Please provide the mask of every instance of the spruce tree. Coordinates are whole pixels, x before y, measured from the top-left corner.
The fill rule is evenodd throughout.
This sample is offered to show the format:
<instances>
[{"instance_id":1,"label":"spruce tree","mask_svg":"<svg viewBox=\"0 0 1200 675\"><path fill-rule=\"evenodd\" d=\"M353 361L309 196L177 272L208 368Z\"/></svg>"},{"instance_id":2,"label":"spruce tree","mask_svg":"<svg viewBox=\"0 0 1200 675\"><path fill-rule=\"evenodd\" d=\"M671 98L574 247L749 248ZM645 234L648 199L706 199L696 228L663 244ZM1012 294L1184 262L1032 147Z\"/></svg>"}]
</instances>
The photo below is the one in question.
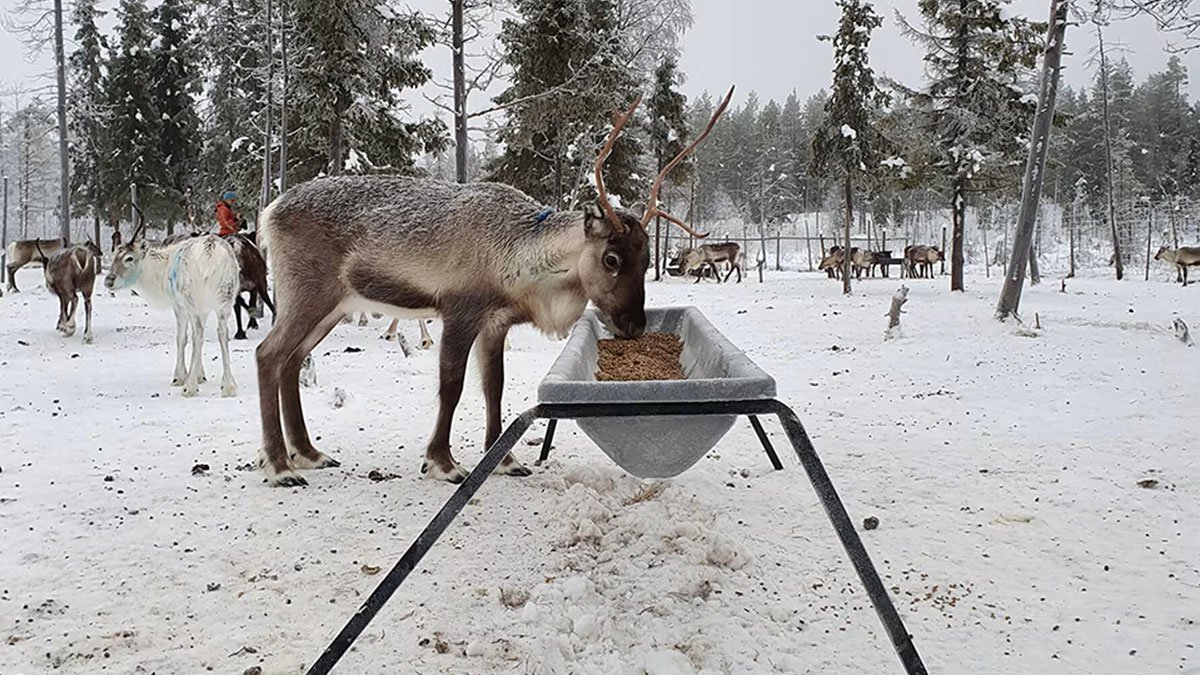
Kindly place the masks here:
<instances>
[{"instance_id":1,"label":"spruce tree","mask_svg":"<svg viewBox=\"0 0 1200 675\"><path fill-rule=\"evenodd\" d=\"M650 149L654 159L654 170L656 174L687 146L689 134L686 112L686 97L676 89L679 79L675 58L667 57L655 68L654 88L647 102L646 110L649 120L647 127ZM665 254L662 247L661 230L662 218L655 218L655 280L661 280L661 269ZM664 188L685 183L690 179L691 162L686 162L673 169ZM665 204L664 208L670 210L668 189L663 192L661 198Z\"/></svg>"},{"instance_id":2,"label":"spruce tree","mask_svg":"<svg viewBox=\"0 0 1200 675\"><path fill-rule=\"evenodd\" d=\"M924 47L928 86L921 91L907 90L928 117L928 125L936 130L937 155L936 165L948 187L954 234L951 255L951 290L963 290L965 217L970 193L1017 183L1017 176L1033 111L1033 102L1022 93L1022 85L1034 68L1045 26L1009 15L1010 0L920 0L919 9L924 25L919 28L905 21L902 28L916 43Z\"/></svg>"},{"instance_id":3,"label":"spruce tree","mask_svg":"<svg viewBox=\"0 0 1200 675\"><path fill-rule=\"evenodd\" d=\"M412 172L418 153L440 150L446 143L446 125L434 120L408 121L400 92L425 85L432 73L418 58L420 51L434 42L435 33L418 13L398 13L381 0L297 0L289 5L293 13L291 92L288 111L297 134L289 144L289 175L297 182L322 174L380 171Z\"/></svg>"},{"instance_id":4,"label":"spruce tree","mask_svg":"<svg viewBox=\"0 0 1200 675\"><path fill-rule=\"evenodd\" d=\"M625 65L622 36L616 28L616 14L613 0L514 0L513 7L520 18L505 20L498 36L505 49L505 60L512 73L510 86L496 98L497 105L507 106L508 117L496 136L505 146L504 154L490 165L490 178L514 185L539 200L562 208L593 192L588 186L592 163L615 110L627 108L637 88L634 73ZM605 185L608 193L628 202L646 196L648 181L637 179L642 146L632 133L621 134L606 163Z\"/></svg>"},{"instance_id":5,"label":"spruce tree","mask_svg":"<svg viewBox=\"0 0 1200 675\"><path fill-rule=\"evenodd\" d=\"M108 125L107 144L111 149L110 169L103 176L110 223L115 227L128 202L130 184L139 185L139 200L149 222L158 221L173 208L170 198L163 193L166 179L160 144L161 118L153 97L154 58L151 50L152 30L145 0L121 0L117 10L116 45L107 70L105 82L105 97L110 116Z\"/></svg>"},{"instance_id":6,"label":"spruce tree","mask_svg":"<svg viewBox=\"0 0 1200 675\"><path fill-rule=\"evenodd\" d=\"M108 167L107 159L111 150L106 146L108 118L104 95L103 63L107 44L95 21L104 14L97 7L97 0L76 0L72 13L72 22L76 27L74 39L76 47L69 58L70 76L69 102L70 126L74 149L72 156L71 187L76 214L90 214L93 220L93 237L98 244L101 240L100 224L105 208L102 174Z\"/></svg>"},{"instance_id":7,"label":"spruce tree","mask_svg":"<svg viewBox=\"0 0 1200 675\"><path fill-rule=\"evenodd\" d=\"M192 190L201 148L200 127L196 99L202 87L194 35L192 0L165 0L154 11L155 44L153 50L154 74L152 95L160 116L159 152L164 161L165 181L163 185L164 215L167 220L168 233L172 232L175 221L187 218L187 205L192 197Z\"/></svg>"},{"instance_id":8,"label":"spruce tree","mask_svg":"<svg viewBox=\"0 0 1200 675\"><path fill-rule=\"evenodd\" d=\"M825 107L826 116L813 141L814 171L818 175L838 178L842 184L845 215L843 246L843 289L846 294L851 292L850 228L853 221L853 207L855 188L868 187L879 175L885 141L877 127L878 112L888 101L887 95L878 88L869 61L868 51L871 33L883 23L869 1L861 0L837 0L842 13L837 34L827 39L833 43L835 64L832 90Z\"/></svg>"}]
</instances>

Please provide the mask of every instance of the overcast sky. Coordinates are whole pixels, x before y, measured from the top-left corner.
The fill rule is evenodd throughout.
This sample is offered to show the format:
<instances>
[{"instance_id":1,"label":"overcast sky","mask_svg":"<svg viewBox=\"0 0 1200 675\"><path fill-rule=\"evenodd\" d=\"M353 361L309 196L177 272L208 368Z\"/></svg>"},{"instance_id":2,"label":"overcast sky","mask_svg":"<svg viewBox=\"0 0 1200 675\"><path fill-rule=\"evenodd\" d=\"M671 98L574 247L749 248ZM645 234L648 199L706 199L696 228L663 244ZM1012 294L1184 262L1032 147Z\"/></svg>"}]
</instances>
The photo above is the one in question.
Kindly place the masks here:
<instances>
[{"instance_id":1,"label":"overcast sky","mask_svg":"<svg viewBox=\"0 0 1200 675\"><path fill-rule=\"evenodd\" d=\"M736 83L741 101L749 91L757 91L762 101L772 98L782 101L793 89L803 98L830 84L832 62L831 45L816 40L817 34L834 32L838 15L834 0L692 0L695 24L682 41L681 67L688 78L683 90L692 98L704 90L719 92ZM922 75L921 52L902 36L895 18L896 11L915 18L917 0L879 0L874 4L885 20L885 26L876 33L870 50L875 71L909 83L918 82ZM1113 24L1107 38L1121 44L1139 80L1146 74L1163 68L1169 56L1164 51L1166 39L1147 18L1138 18ZM0 82L8 89L10 85L46 86L51 81L45 77L35 81L38 74L49 74L49 54L31 63L16 38L0 30ZM1087 60L1096 43L1086 26L1072 26L1067 34L1066 82L1073 86L1085 85L1092 75ZM1039 20L1047 19L1047 0L1015 0L1013 10ZM1182 57L1193 76L1188 89L1193 99L1200 95L1200 51ZM447 48L436 48L425 54L427 63L440 75L448 74L450 55ZM400 3L428 13L449 13L447 0L408 0ZM412 105L418 113L430 113L434 107L415 96ZM5 95L0 106L11 108L13 98ZM1 6L11 6L14 0L0 0ZM471 108L479 108L484 101L473 101Z\"/></svg>"}]
</instances>

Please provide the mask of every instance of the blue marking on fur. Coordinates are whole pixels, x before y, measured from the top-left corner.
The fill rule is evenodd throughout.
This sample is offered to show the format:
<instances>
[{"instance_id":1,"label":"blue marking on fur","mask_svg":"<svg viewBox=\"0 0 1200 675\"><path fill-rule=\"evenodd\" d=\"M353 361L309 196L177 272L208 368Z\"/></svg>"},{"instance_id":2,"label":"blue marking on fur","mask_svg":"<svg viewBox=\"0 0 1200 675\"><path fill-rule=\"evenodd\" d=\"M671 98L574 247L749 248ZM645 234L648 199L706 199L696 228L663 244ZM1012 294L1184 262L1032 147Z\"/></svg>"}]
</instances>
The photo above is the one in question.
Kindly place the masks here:
<instances>
[{"instance_id":1,"label":"blue marking on fur","mask_svg":"<svg viewBox=\"0 0 1200 675\"><path fill-rule=\"evenodd\" d=\"M187 247L182 245L172 256L168 269L168 289L170 296L174 299L177 293L177 278L179 266L184 252Z\"/></svg>"},{"instance_id":2,"label":"blue marking on fur","mask_svg":"<svg viewBox=\"0 0 1200 675\"><path fill-rule=\"evenodd\" d=\"M534 222L536 223L540 223L544 222L547 218L555 212L555 209L551 207L547 207L538 213L535 217Z\"/></svg>"}]
</instances>

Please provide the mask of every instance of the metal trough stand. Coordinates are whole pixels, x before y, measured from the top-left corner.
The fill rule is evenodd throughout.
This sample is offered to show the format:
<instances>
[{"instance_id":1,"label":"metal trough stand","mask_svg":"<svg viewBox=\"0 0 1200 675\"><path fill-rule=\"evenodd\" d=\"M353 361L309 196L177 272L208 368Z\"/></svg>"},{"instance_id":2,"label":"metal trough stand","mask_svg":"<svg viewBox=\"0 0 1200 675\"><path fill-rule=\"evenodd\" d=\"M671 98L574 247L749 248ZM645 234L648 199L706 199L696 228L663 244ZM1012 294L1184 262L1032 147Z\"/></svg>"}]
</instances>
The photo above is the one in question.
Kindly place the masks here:
<instances>
[{"instance_id":1,"label":"metal trough stand","mask_svg":"<svg viewBox=\"0 0 1200 675\"><path fill-rule=\"evenodd\" d=\"M783 468L757 416L770 414L777 416L877 612L906 673L912 675L928 673L797 415L776 398L775 382L708 322L701 312L693 307L647 309L647 330L680 334L683 343L682 364L688 379L682 381L596 382L597 339L611 336L595 311L590 309L576 324L559 356L538 389L539 404L517 416L309 670L309 675L323 675L329 672L536 419L549 420L539 463L548 457L558 420L571 419L617 464L636 477L672 477L695 465L729 430L738 416L747 415L775 470Z\"/></svg>"}]
</instances>

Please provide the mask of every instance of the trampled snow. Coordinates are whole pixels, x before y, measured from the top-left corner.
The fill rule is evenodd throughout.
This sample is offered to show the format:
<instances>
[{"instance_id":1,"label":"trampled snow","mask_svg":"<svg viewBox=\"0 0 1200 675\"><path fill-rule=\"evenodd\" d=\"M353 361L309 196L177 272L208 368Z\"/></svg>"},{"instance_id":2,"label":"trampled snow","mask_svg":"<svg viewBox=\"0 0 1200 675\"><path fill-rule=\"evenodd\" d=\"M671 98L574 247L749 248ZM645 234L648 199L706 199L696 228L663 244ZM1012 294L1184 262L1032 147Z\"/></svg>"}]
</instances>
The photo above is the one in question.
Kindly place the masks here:
<instances>
[{"instance_id":1,"label":"trampled snow","mask_svg":"<svg viewBox=\"0 0 1200 675\"><path fill-rule=\"evenodd\" d=\"M1173 337L1174 317L1200 327L1199 290L1167 283L1078 279L1027 288L1021 309L1044 328L1034 338L991 321L999 282L968 275L966 294L949 294L947 277L911 281L901 338L884 343L885 311L901 280L867 279L845 298L838 283L813 274L767 273L765 284L647 283L649 305L693 304L777 381L781 398L799 412L855 524L874 515L880 526L860 533L932 673L1163 673L1196 671L1200 591L1196 530L1200 352ZM127 294L96 293L94 346L53 333L57 304L42 287L40 270L26 269L17 277L25 292L0 298L0 673L239 673L256 664L266 673L297 673L309 666L450 494L453 486L420 478L419 465L436 409L436 352L406 358L379 337L386 325L340 326L316 349L318 386L304 391L308 424L318 447L344 462L341 468L308 473L308 489L270 489L253 467L259 438L252 341L233 344L241 397L223 400L212 380L191 400L170 386L174 321ZM675 480L643 482L620 472L569 423L561 424L551 460L528 478L493 477L338 666L343 673L880 673L900 670L874 613L775 420L763 420L787 468L774 473L745 419L706 458ZM562 345L520 328L506 357L506 418L532 405L537 384ZM473 365L454 433L455 455L469 467L481 456L483 406ZM540 423L516 450L527 464L537 457ZM212 375L218 355L210 324L206 357Z\"/></svg>"}]
</instances>

